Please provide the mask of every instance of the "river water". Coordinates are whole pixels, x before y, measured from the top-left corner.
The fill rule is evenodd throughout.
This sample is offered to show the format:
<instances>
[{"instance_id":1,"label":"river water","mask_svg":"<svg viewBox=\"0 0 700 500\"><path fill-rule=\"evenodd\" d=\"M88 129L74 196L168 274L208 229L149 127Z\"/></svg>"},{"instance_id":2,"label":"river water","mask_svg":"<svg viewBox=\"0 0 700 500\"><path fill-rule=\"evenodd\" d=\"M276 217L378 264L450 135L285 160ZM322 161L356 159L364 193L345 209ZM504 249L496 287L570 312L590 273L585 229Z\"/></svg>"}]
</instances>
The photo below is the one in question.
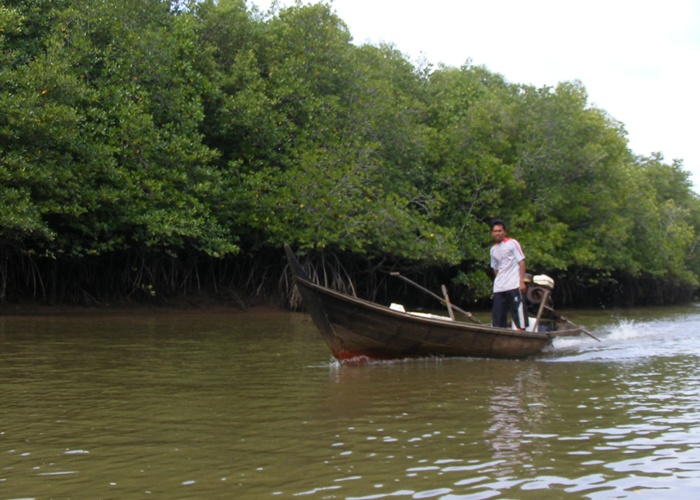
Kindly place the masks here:
<instances>
[{"instance_id":1,"label":"river water","mask_svg":"<svg viewBox=\"0 0 700 500\"><path fill-rule=\"evenodd\" d=\"M302 313L181 313L0 316L0 498L305 498L320 499L439 498L443 499L532 498L697 498L700 487L700 306L679 308L589 312L569 311L569 317L595 333L600 343L588 337L559 339L545 352L528 360L430 359L345 366L335 364L309 317Z\"/></svg>"}]
</instances>

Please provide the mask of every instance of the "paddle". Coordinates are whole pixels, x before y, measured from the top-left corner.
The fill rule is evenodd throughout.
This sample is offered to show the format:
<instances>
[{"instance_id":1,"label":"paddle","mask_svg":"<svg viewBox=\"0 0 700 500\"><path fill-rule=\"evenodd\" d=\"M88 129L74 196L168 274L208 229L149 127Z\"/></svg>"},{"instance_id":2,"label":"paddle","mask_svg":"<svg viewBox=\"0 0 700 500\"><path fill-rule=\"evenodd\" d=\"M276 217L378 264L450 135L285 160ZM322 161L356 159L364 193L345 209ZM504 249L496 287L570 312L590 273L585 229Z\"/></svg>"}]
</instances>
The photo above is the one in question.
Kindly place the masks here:
<instances>
[{"instance_id":1,"label":"paddle","mask_svg":"<svg viewBox=\"0 0 700 500\"><path fill-rule=\"evenodd\" d=\"M435 298L442 303L447 303L449 309L450 308L456 310L467 316L468 319L475 323L480 324L481 322L475 317L470 313L452 304L447 297L441 297L404 276L397 272L391 272L390 274L399 278L430 295Z\"/></svg>"}]
</instances>

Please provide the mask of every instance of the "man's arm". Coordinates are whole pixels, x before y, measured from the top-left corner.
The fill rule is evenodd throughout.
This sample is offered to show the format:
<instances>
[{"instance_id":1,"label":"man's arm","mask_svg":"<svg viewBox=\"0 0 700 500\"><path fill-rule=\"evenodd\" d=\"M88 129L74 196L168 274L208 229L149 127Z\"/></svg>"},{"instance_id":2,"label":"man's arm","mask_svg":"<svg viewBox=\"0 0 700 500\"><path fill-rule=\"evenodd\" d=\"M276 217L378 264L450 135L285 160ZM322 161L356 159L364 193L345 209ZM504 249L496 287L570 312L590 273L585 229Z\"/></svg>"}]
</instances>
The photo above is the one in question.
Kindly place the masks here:
<instances>
[{"instance_id":1,"label":"man's arm","mask_svg":"<svg viewBox=\"0 0 700 500\"><path fill-rule=\"evenodd\" d=\"M525 293L527 289L526 282L525 283L526 268L526 264L525 259L524 259L519 262L520 280L520 289L521 293Z\"/></svg>"}]
</instances>

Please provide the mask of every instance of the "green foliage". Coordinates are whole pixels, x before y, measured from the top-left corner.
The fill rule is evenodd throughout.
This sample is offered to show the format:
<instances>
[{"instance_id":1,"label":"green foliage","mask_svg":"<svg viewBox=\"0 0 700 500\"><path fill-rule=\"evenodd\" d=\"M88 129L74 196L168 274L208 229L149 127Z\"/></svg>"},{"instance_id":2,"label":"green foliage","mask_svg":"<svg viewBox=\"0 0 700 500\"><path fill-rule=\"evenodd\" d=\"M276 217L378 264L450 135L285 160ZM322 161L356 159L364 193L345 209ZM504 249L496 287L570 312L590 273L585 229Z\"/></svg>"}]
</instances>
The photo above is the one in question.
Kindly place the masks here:
<instances>
[{"instance_id":1,"label":"green foliage","mask_svg":"<svg viewBox=\"0 0 700 500\"><path fill-rule=\"evenodd\" d=\"M438 216L441 224L457 229L464 259L485 262L487 253L483 249L488 234L488 221L496 215L506 217L520 210L512 205L519 191L519 182L515 177L510 143L513 132L512 106L509 86L497 75L491 75L484 68L467 65L460 68L442 68L431 75L428 91L430 124L434 132L431 137L431 161L423 182L427 189L442 200L447 209Z\"/></svg>"},{"instance_id":2,"label":"green foliage","mask_svg":"<svg viewBox=\"0 0 700 500\"><path fill-rule=\"evenodd\" d=\"M9 188L25 201L16 208L39 219L33 222L18 216L33 233L45 236L41 250L50 254L91 255L127 248L184 248L193 246L215 257L236 251L236 246L212 214L208 197L218 191L218 173L209 165L216 154L202 144L199 126L204 117L199 89L204 79L191 64L197 54L197 44L187 16L172 16L166 3L153 0L146 2L136 0L109 4L95 0L53 13L54 24L43 39L43 52L11 71L4 71L0 102L7 115L0 125L0 147L4 153L0 173Z\"/></svg>"},{"instance_id":3,"label":"green foliage","mask_svg":"<svg viewBox=\"0 0 700 500\"><path fill-rule=\"evenodd\" d=\"M629 193L631 200L628 204L634 223L634 231L630 236L630 251L639 267L638 272L658 278L679 279L697 286L698 282L696 249L698 238L698 197L690 190L689 174L683 170L677 161L669 165L663 163L663 158L659 153L647 158L638 158L633 166L634 170L635 189Z\"/></svg>"},{"instance_id":4,"label":"green foliage","mask_svg":"<svg viewBox=\"0 0 700 500\"><path fill-rule=\"evenodd\" d=\"M619 193L626 188L625 164L630 161L622 128L602 111L588 106L586 92L579 83L564 83L556 89L523 88L518 109L520 119L516 149L517 161L516 175L524 184L523 199L528 203L527 218L523 220L529 234L525 241L532 245L546 267L562 269L572 265L596 269L610 269L625 265L625 242L631 227L625 215L626 207L620 203Z\"/></svg>"},{"instance_id":5,"label":"green foliage","mask_svg":"<svg viewBox=\"0 0 700 500\"><path fill-rule=\"evenodd\" d=\"M475 298L488 296L488 221L496 216L505 218L527 253L529 268L563 275L591 286L624 276L697 287L700 265L697 251L700 204L681 162L665 163L661 154L636 159L629 150L623 125L590 104L581 82L564 82L552 89L513 84L483 67L416 66L392 46L355 45L347 26L328 3L294 6L261 14L243 0L193 1L10 0L0 7L0 248L4 255L31 255L78 261L125 252L137 255L193 255L215 260L241 252L260 253L289 243L304 250L336 251L377 262L409 263L454 269L454 283L468 287ZM133 289L149 289L140 266Z\"/></svg>"}]
</instances>

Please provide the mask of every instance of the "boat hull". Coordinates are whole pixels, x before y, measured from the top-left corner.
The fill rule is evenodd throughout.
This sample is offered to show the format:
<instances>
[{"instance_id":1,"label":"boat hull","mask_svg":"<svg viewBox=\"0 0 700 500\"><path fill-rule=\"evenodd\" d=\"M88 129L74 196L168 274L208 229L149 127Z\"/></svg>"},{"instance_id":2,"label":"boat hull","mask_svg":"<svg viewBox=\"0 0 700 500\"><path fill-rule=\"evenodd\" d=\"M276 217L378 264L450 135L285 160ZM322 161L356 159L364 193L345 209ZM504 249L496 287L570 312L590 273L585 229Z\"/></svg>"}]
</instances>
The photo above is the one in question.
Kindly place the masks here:
<instances>
[{"instance_id":1,"label":"boat hull","mask_svg":"<svg viewBox=\"0 0 700 500\"><path fill-rule=\"evenodd\" d=\"M495 328L442 319L422 318L354 298L335 293L307 282L296 281L305 303L317 302L323 311L314 313L314 308L309 308L312 317L334 357L342 361L365 357L373 359L390 359L433 356L446 357L471 357L522 358L538 353L552 341L548 334L517 332L513 330Z\"/></svg>"},{"instance_id":2,"label":"boat hull","mask_svg":"<svg viewBox=\"0 0 700 500\"><path fill-rule=\"evenodd\" d=\"M326 288L311 282L291 250L286 247L290 267L305 308L309 313L334 357L345 363L363 358L378 359L393 359L427 357L524 358L538 353L552 342L553 335L547 333L527 332L457 321L417 316L380 305ZM555 335L581 333L573 330L558 332Z\"/></svg>"}]
</instances>

